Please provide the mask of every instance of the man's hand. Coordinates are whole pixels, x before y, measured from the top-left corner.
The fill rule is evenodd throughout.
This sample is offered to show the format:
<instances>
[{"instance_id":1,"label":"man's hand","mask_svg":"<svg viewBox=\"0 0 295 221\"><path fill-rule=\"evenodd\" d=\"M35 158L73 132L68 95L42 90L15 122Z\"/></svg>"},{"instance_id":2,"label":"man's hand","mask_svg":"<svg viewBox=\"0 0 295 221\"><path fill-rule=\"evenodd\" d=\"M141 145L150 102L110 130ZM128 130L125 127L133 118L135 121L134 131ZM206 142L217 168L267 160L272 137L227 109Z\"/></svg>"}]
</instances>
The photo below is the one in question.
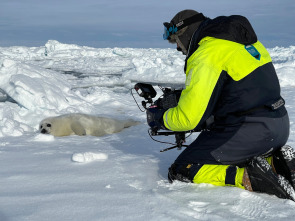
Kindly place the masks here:
<instances>
[{"instance_id":1,"label":"man's hand","mask_svg":"<svg viewBox=\"0 0 295 221\"><path fill-rule=\"evenodd\" d=\"M151 106L153 107L149 107L146 112L147 116L147 122L149 126L153 129L166 129L164 125L163 119L163 115L166 110L167 109L158 109L157 106Z\"/></svg>"}]
</instances>

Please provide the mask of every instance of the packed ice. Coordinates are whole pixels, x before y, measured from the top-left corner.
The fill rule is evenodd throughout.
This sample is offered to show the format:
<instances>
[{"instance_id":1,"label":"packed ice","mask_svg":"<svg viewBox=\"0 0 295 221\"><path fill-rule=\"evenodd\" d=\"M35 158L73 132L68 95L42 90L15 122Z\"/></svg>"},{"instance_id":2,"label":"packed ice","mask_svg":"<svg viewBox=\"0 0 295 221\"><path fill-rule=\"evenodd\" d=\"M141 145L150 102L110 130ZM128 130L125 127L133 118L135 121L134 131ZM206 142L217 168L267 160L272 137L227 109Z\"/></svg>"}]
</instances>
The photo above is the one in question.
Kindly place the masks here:
<instances>
[{"instance_id":1,"label":"packed ice","mask_svg":"<svg viewBox=\"0 0 295 221\"><path fill-rule=\"evenodd\" d=\"M185 76L183 69L185 56L173 49L97 48L61 43L51 39L42 47L0 47L0 193L0 220L123 220L163 220L291 220L295 215L295 203L289 200L279 199L274 196L248 192L241 189L229 187L220 187L204 184L189 184L178 182L171 184L167 181L167 170L181 151L175 150L162 153L158 151L168 146L151 140L147 133L146 115L138 109L131 94L131 88L138 82L146 82L154 85L171 86L179 88L184 86ZM142 123L126 129L119 133L101 137L83 136L55 137L38 133L38 125L43 118L69 113L80 113L140 121ZM286 48L278 47L268 49L270 53L281 84L281 93L285 100L291 123L291 129L288 145L295 147L295 127L295 45ZM187 143L192 142L198 134L194 134L187 139ZM174 137L158 137L173 143ZM134 94L140 105L142 99ZM157 88L158 96L162 95Z\"/></svg>"}]
</instances>

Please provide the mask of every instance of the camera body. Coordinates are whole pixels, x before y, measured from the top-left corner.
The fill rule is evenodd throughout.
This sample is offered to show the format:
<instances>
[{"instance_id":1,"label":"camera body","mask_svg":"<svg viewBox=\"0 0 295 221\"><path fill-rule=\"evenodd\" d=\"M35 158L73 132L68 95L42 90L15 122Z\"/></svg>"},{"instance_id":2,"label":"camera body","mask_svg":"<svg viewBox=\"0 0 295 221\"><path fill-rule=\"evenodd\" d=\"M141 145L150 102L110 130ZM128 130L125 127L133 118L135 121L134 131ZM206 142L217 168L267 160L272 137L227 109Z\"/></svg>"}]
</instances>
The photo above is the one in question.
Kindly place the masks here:
<instances>
[{"instance_id":1,"label":"camera body","mask_svg":"<svg viewBox=\"0 0 295 221\"><path fill-rule=\"evenodd\" d=\"M163 96L158 99L155 103L159 109L167 109L175 107L179 104L178 103L182 90L176 90L169 88L164 88L163 91Z\"/></svg>"},{"instance_id":2,"label":"camera body","mask_svg":"<svg viewBox=\"0 0 295 221\"><path fill-rule=\"evenodd\" d=\"M136 83L134 87L140 97L142 97L147 101L143 101L142 104L145 109L149 108L151 106L155 105L160 109L167 109L172 108L177 106L182 90L177 90L170 88L161 88L163 95L155 101L152 100L152 98L156 97L157 93L151 84L140 83ZM151 104L148 106L147 108L147 104Z\"/></svg>"}]
</instances>

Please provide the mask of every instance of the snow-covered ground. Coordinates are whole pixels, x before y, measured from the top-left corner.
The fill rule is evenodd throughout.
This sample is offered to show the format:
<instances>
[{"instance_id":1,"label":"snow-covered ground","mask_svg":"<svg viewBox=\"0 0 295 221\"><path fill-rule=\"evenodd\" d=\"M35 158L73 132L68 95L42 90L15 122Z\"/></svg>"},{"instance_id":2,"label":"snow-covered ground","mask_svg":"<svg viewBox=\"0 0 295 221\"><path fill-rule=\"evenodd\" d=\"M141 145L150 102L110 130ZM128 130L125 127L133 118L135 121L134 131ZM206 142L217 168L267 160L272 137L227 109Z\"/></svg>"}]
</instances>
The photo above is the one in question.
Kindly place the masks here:
<instances>
[{"instance_id":1,"label":"snow-covered ground","mask_svg":"<svg viewBox=\"0 0 295 221\"><path fill-rule=\"evenodd\" d=\"M292 220L295 215L295 202L276 198L268 195L248 192L237 188L227 187L218 187L205 184L167 183L167 169L181 151L176 150L160 153L160 150L169 146L152 141L148 135L145 113L140 112L129 92L136 82L149 82L175 85L181 87L185 79L183 72L184 57L176 50L168 49L94 48L63 44L56 41L48 41L44 47L10 47L0 48L0 215L0 221L87 220L235 220ZM141 124L124 130L120 133L99 137L83 136L55 137L38 133L38 124L44 118L67 113L83 113L117 118L139 120ZM291 132L288 144L295 147L295 75L295 46L284 48L277 47L269 49L282 86L282 94L286 101L291 121ZM174 137L159 137L159 139L174 142ZM197 133L186 139L189 144L197 135ZM136 97L140 103L142 98Z\"/></svg>"}]
</instances>

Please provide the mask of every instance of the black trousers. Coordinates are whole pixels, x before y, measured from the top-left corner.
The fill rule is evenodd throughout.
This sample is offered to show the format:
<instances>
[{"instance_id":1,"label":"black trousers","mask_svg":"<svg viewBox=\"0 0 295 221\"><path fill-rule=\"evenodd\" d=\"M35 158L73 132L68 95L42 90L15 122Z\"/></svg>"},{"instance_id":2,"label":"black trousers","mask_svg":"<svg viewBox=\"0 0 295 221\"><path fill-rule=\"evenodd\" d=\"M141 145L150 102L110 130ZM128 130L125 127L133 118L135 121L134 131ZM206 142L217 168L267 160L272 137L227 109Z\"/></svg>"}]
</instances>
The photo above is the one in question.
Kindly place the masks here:
<instances>
[{"instance_id":1,"label":"black trousers","mask_svg":"<svg viewBox=\"0 0 295 221\"><path fill-rule=\"evenodd\" d=\"M287 143L290 128L288 115L287 113L283 116L278 118L258 117L246 117L243 123L236 125L232 125L224 127L216 127L209 131L204 131L199 134L198 138L185 149L178 157L175 161L175 164L179 165L196 164L213 164L240 165L247 162L256 156L265 155L270 154Z\"/></svg>"}]
</instances>

